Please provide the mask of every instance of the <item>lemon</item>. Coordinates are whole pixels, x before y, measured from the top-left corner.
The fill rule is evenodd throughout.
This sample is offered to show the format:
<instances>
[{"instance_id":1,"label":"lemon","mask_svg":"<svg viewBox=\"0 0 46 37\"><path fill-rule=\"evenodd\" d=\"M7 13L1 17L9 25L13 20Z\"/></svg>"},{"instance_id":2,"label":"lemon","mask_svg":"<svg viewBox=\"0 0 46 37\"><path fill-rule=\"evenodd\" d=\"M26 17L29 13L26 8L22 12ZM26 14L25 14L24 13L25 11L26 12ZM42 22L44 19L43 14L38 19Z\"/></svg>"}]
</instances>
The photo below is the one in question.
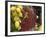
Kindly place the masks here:
<instances>
[{"instance_id":1,"label":"lemon","mask_svg":"<svg viewBox=\"0 0 46 37\"><path fill-rule=\"evenodd\" d=\"M20 5L18 5L18 8L22 9L24 8Z\"/></svg>"},{"instance_id":2,"label":"lemon","mask_svg":"<svg viewBox=\"0 0 46 37\"><path fill-rule=\"evenodd\" d=\"M22 12L19 12L19 17L23 17Z\"/></svg>"},{"instance_id":3,"label":"lemon","mask_svg":"<svg viewBox=\"0 0 46 37\"><path fill-rule=\"evenodd\" d=\"M17 17L16 15L14 18L14 21L18 21L19 19L18 15Z\"/></svg>"},{"instance_id":4,"label":"lemon","mask_svg":"<svg viewBox=\"0 0 46 37\"><path fill-rule=\"evenodd\" d=\"M20 8L18 8L16 9L19 15L18 16L22 17L22 13Z\"/></svg>"},{"instance_id":5,"label":"lemon","mask_svg":"<svg viewBox=\"0 0 46 37\"><path fill-rule=\"evenodd\" d=\"M17 13L18 12L21 12L21 9L20 8L16 8Z\"/></svg>"},{"instance_id":6,"label":"lemon","mask_svg":"<svg viewBox=\"0 0 46 37\"><path fill-rule=\"evenodd\" d=\"M18 29L20 25L19 21L16 21L15 24L16 29Z\"/></svg>"},{"instance_id":7,"label":"lemon","mask_svg":"<svg viewBox=\"0 0 46 37\"><path fill-rule=\"evenodd\" d=\"M16 10L16 6L13 6L9 9L13 11Z\"/></svg>"},{"instance_id":8,"label":"lemon","mask_svg":"<svg viewBox=\"0 0 46 37\"><path fill-rule=\"evenodd\" d=\"M13 12L12 13L13 18L15 16L17 16L17 12L15 11Z\"/></svg>"},{"instance_id":9,"label":"lemon","mask_svg":"<svg viewBox=\"0 0 46 37\"><path fill-rule=\"evenodd\" d=\"M14 21L19 21L21 24L21 19L19 17L15 16L14 19Z\"/></svg>"},{"instance_id":10,"label":"lemon","mask_svg":"<svg viewBox=\"0 0 46 37\"><path fill-rule=\"evenodd\" d=\"M21 26L19 26L18 30L22 29L21 28Z\"/></svg>"}]
</instances>

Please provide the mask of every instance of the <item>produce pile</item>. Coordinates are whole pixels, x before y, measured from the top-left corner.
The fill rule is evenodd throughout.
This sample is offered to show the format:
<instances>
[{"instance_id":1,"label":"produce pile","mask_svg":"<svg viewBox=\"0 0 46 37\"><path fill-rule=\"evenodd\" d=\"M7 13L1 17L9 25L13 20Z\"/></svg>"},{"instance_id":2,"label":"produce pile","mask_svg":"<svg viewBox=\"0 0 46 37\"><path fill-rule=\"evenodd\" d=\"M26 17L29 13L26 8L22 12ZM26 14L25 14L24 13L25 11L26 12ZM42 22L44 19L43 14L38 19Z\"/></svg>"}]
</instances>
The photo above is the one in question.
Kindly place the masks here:
<instances>
[{"instance_id":1,"label":"produce pile","mask_svg":"<svg viewBox=\"0 0 46 37\"><path fill-rule=\"evenodd\" d=\"M31 6L27 6L19 5L11 5L10 8L10 13L11 17L10 15L11 21L11 32L22 31L33 31L37 30L36 25L37 24L40 26L39 24L41 23L37 22L38 15L37 17L36 12L37 12L35 8Z\"/></svg>"}]
</instances>

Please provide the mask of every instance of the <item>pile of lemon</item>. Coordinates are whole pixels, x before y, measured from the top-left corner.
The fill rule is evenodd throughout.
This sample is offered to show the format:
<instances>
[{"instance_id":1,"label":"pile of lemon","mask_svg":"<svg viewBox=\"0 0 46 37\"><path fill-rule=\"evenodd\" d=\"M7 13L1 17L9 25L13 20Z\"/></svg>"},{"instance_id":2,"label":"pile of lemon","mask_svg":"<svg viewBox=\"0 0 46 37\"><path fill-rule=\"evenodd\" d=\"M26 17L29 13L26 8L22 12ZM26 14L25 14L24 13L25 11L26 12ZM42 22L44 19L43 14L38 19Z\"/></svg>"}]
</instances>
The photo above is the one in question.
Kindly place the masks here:
<instances>
[{"instance_id":1,"label":"pile of lemon","mask_svg":"<svg viewBox=\"0 0 46 37\"><path fill-rule=\"evenodd\" d=\"M14 24L15 28L18 30L22 29L21 28L21 24L20 26L21 21L20 17L23 17L21 9L22 11L23 7L19 5L15 6L12 5L12 7L10 7L10 10L12 14L11 15L11 16L13 19L15 23Z\"/></svg>"}]
</instances>

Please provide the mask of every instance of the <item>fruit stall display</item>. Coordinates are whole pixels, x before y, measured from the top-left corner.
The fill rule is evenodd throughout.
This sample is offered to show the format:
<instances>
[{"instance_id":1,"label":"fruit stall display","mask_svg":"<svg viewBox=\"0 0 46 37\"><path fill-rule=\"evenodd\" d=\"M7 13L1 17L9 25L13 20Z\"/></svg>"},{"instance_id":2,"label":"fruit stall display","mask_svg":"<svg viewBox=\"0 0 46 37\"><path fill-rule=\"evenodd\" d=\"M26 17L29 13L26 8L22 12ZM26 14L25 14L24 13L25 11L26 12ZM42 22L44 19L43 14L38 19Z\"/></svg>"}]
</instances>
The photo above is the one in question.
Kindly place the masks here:
<instances>
[{"instance_id":1,"label":"fruit stall display","mask_svg":"<svg viewBox=\"0 0 46 37\"><path fill-rule=\"evenodd\" d=\"M11 32L24 31L36 31L37 30L38 31L41 24L41 7L34 6L30 6L18 5L11 5L10 8L10 13L11 25Z\"/></svg>"}]
</instances>

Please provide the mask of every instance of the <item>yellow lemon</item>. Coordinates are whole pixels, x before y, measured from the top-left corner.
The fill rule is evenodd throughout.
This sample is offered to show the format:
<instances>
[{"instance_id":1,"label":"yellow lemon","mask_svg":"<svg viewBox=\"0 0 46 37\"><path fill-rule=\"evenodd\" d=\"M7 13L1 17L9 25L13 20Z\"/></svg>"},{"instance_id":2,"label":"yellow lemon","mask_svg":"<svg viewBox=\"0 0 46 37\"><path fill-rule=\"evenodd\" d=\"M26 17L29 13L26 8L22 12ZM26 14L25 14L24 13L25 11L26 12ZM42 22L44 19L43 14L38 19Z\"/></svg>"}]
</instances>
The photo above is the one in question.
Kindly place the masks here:
<instances>
[{"instance_id":1,"label":"yellow lemon","mask_svg":"<svg viewBox=\"0 0 46 37\"><path fill-rule=\"evenodd\" d=\"M20 25L19 21L16 21L15 24L16 29L18 29Z\"/></svg>"},{"instance_id":2,"label":"yellow lemon","mask_svg":"<svg viewBox=\"0 0 46 37\"><path fill-rule=\"evenodd\" d=\"M16 10L18 13L22 11L21 10L20 8L16 8Z\"/></svg>"},{"instance_id":3,"label":"yellow lemon","mask_svg":"<svg viewBox=\"0 0 46 37\"><path fill-rule=\"evenodd\" d=\"M18 21L20 18L17 16L15 16L14 19L14 21Z\"/></svg>"},{"instance_id":4,"label":"yellow lemon","mask_svg":"<svg viewBox=\"0 0 46 37\"><path fill-rule=\"evenodd\" d=\"M19 21L21 24L21 21L19 17L15 16L14 19L14 21Z\"/></svg>"},{"instance_id":5,"label":"yellow lemon","mask_svg":"<svg viewBox=\"0 0 46 37\"><path fill-rule=\"evenodd\" d=\"M18 5L18 8L22 9L24 8L20 5Z\"/></svg>"},{"instance_id":6,"label":"yellow lemon","mask_svg":"<svg viewBox=\"0 0 46 37\"><path fill-rule=\"evenodd\" d=\"M19 26L18 30L22 29L21 28L21 26Z\"/></svg>"},{"instance_id":7,"label":"yellow lemon","mask_svg":"<svg viewBox=\"0 0 46 37\"><path fill-rule=\"evenodd\" d=\"M22 12L19 12L19 17L23 17Z\"/></svg>"},{"instance_id":8,"label":"yellow lemon","mask_svg":"<svg viewBox=\"0 0 46 37\"><path fill-rule=\"evenodd\" d=\"M16 10L16 6L13 6L9 9L13 11Z\"/></svg>"},{"instance_id":9,"label":"yellow lemon","mask_svg":"<svg viewBox=\"0 0 46 37\"><path fill-rule=\"evenodd\" d=\"M15 10L13 13L12 11L12 16L16 16L17 14Z\"/></svg>"}]
</instances>

